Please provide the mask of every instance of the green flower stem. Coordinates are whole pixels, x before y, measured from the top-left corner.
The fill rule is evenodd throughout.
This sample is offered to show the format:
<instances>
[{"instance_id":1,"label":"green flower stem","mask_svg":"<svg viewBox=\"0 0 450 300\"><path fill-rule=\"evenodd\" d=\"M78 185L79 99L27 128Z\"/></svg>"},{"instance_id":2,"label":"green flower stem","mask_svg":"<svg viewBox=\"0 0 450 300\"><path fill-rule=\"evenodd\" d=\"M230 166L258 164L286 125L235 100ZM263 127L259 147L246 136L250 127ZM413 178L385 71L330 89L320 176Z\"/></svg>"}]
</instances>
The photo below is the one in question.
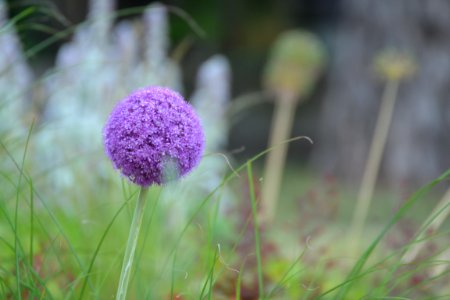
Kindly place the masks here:
<instances>
[{"instance_id":1,"label":"green flower stem","mask_svg":"<svg viewBox=\"0 0 450 300\"><path fill-rule=\"evenodd\" d=\"M136 207L130 229L127 245L123 262L117 294L116 300L125 300L128 286L135 252L139 235L140 229L142 222L145 205L145 199L149 188L142 187L139 194L137 202Z\"/></svg>"},{"instance_id":2,"label":"green flower stem","mask_svg":"<svg viewBox=\"0 0 450 300\"><path fill-rule=\"evenodd\" d=\"M351 231L350 237L353 241L355 250L357 250L362 231L365 223L372 198L377 178L382 157L386 143L389 130L392 119L397 93L399 82L398 80L389 80L386 85L376 124L375 130L371 145L358 196Z\"/></svg>"},{"instance_id":3,"label":"green flower stem","mask_svg":"<svg viewBox=\"0 0 450 300\"><path fill-rule=\"evenodd\" d=\"M275 114L273 118L270 137L269 148L276 146L268 155L263 179L262 196L261 222L270 223L272 222L276 213L276 210L281 182L288 148L288 144L284 143L289 137L291 132L294 119L295 111L297 104L297 100L295 94L285 93L279 93L277 96L275 108Z\"/></svg>"}]
</instances>

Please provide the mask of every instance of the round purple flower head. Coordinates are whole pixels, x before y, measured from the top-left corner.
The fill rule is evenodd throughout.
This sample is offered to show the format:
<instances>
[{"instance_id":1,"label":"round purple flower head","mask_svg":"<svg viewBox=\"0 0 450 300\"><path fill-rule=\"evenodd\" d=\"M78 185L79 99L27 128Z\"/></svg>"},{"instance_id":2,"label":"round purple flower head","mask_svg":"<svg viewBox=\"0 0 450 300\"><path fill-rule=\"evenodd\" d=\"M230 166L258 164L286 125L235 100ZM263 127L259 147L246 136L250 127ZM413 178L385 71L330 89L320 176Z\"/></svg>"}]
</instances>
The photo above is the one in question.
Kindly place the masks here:
<instances>
[{"instance_id":1,"label":"round purple flower head","mask_svg":"<svg viewBox=\"0 0 450 300\"><path fill-rule=\"evenodd\" d=\"M198 117L192 107L177 93L167 88L153 86L135 91L116 105L108 119L103 132L105 151L116 169L133 182L141 186L148 186L154 184L161 184L167 179L165 175L168 162L173 162L176 167L177 175L182 176L188 173L199 163L204 147L204 134Z\"/></svg>"}]
</instances>

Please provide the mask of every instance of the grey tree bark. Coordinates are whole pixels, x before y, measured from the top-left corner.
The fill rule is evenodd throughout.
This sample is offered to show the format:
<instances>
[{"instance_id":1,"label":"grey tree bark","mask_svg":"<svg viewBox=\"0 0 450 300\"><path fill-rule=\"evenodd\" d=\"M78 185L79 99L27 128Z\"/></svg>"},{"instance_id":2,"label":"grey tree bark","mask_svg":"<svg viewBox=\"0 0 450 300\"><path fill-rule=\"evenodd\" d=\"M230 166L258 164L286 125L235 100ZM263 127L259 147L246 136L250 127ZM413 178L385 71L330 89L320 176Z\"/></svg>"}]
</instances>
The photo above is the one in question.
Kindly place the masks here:
<instances>
[{"instance_id":1,"label":"grey tree bark","mask_svg":"<svg viewBox=\"0 0 450 300\"><path fill-rule=\"evenodd\" d=\"M384 83L373 73L373 59L379 52L387 47L393 47L410 52L415 57L418 68L416 75L401 85L386 148L384 153L380 177L391 184L407 183L414 185L421 184L435 177L450 167L450 0L342 0L342 18L333 41L333 54L320 120L320 135L316 142L316 151L312 161L319 169L330 171L346 179L355 182L361 177L369 149Z\"/></svg>"}]
</instances>

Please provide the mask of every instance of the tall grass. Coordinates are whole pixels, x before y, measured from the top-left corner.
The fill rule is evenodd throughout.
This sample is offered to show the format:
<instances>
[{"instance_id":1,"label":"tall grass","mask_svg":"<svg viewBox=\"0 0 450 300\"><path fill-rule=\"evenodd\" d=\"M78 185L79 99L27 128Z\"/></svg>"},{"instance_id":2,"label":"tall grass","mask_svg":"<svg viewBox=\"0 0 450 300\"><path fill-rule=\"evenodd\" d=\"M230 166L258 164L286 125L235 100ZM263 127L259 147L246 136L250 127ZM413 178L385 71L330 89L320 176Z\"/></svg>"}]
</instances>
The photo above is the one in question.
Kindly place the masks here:
<instances>
[{"instance_id":1,"label":"tall grass","mask_svg":"<svg viewBox=\"0 0 450 300\"><path fill-rule=\"evenodd\" d=\"M386 254L380 243L388 231L405 217L417 202L425 200L436 185L446 181L450 175L448 171L416 192L392 218L374 239L369 247L358 259L347 275L345 269L340 270L336 285L324 290L328 283L326 267L311 280L302 275L318 269L320 265L310 266L305 260L306 247L298 257L287 261L283 270L274 274L269 274L271 257L267 257L263 249L265 241L260 240L258 223L254 222L255 249L244 255L256 255L257 266L255 270L246 268L241 259L244 254L239 252L235 246L243 242L243 234L226 235L218 229L234 220L218 213L221 186L232 183L237 184L242 179L235 175L246 172L250 193L242 199L250 204L251 212L246 221L256 217L257 204L253 176L252 163L261 157L263 152L237 168L223 179L223 183L202 200L186 199L193 203L179 203L185 205L197 204L190 217L177 234L173 235L165 225L167 210L155 209L156 201L147 207L149 219L145 220L142 241L138 246L138 263L130 285L129 299L149 298L156 299L181 295L187 299L220 299L221 292L216 291L215 286L231 273L235 274L231 295L241 294L243 288L244 278L253 272L258 282L257 292L261 299L274 299L287 296L292 285L307 281L310 287L299 294L302 299L353 299L354 295L381 297L393 296L411 278L428 270L430 266L449 263L433 259L427 260L400 276L399 271L406 266L400 260L403 253L420 241L413 239L401 249ZM2 191L0 231L1 257L2 261L0 297L7 299L35 298L46 299L101 299L109 296L117 284L120 265L122 244L130 219L129 213L124 209L137 192L125 182L122 189L119 185L110 183L99 189L97 196L86 189L86 195L94 195L88 200L93 205L86 212L83 207L75 207L73 212L59 207L53 199L47 199L34 182L25 164L16 162L9 152L8 146L2 143L2 157L11 160L15 168L2 173ZM431 285L448 277L448 271L426 279L417 286ZM30 129L30 135L24 139L22 153L26 153L27 145L33 141L33 134ZM415 286L408 286L399 294L414 295ZM374 285L373 277L381 273L385 279ZM151 192L153 200L158 198L159 187ZM238 265L236 272L222 262ZM440 244L440 252L445 251L448 245ZM314 290L318 285L323 290L319 295ZM286 257L280 256L279 261L286 261ZM278 245L288 247L291 241L286 241L286 245ZM276 225L271 231L277 233ZM361 292L360 286L368 288ZM67 195L60 195L70 201ZM272 281L267 278L278 278ZM370 266L365 267L370 260Z\"/></svg>"}]
</instances>

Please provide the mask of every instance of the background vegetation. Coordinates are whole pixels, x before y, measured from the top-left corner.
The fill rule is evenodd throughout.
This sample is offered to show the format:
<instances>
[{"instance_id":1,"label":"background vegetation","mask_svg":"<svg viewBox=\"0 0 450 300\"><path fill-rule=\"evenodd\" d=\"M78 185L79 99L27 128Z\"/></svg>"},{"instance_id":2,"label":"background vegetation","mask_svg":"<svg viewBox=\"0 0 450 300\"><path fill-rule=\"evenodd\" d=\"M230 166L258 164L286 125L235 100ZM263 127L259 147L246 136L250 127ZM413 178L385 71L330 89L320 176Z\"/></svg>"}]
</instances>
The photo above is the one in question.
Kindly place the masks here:
<instances>
[{"instance_id":1,"label":"background vegetation","mask_svg":"<svg viewBox=\"0 0 450 300\"><path fill-rule=\"evenodd\" d=\"M150 188L128 295L131 299L444 299L449 298L449 227L450 195L448 191L449 110L448 79L450 75L449 25L447 1L334 1L188 1L159 4L103 0L86 2L0 1L0 299L114 299L138 188L119 175L104 155L101 139L102 127L113 105L133 90L146 85L166 85L181 92L200 114L207 139L207 149L199 168L181 181ZM278 39L288 29L308 29L324 47L323 65L309 69L314 56L304 54L307 47L295 47L274 78L266 74ZM289 91L297 90L295 116L289 136L296 138L269 145L272 111ZM267 174L265 159L284 146L290 149L274 201L273 219L266 219L263 202ZM383 116L382 102L392 103L392 117ZM386 136L374 134L379 124L388 124ZM297 92L298 83L311 82L307 93ZM303 81L292 79L298 64ZM379 157L369 154L378 146L381 150ZM267 76L276 83L267 84Z\"/></svg>"}]
</instances>

